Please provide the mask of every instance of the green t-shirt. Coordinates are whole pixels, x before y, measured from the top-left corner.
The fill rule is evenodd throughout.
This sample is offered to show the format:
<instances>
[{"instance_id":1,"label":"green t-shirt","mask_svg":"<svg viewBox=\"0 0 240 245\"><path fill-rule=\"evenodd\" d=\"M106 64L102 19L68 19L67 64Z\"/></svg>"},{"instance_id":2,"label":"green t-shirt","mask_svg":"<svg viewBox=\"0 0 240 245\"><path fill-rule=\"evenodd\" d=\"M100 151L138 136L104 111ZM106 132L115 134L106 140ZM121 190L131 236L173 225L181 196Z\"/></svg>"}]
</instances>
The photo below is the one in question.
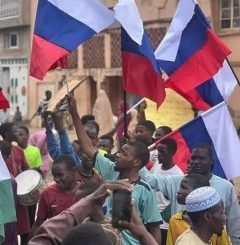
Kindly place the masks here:
<instances>
[{"instance_id":1,"label":"green t-shirt","mask_svg":"<svg viewBox=\"0 0 240 245\"><path fill-rule=\"evenodd\" d=\"M155 192L151 189L150 185L141 179L135 183L132 194L132 198L134 199L138 213L141 218L144 224L152 225L150 224L158 225L162 223L162 219L159 211L157 205L156 197L155 196ZM115 165L112 161L98 153L97 152L95 163L95 167L98 171L105 181L108 180L118 180L120 173L115 170ZM121 231L122 244L127 245L129 244L134 245L138 245L140 244L128 230Z\"/></svg>"},{"instance_id":2,"label":"green t-shirt","mask_svg":"<svg viewBox=\"0 0 240 245\"><path fill-rule=\"evenodd\" d=\"M27 162L30 168L40 168L38 167L42 166L42 158L40 152L40 151L37 147L29 145L28 144L27 148L24 149L24 154Z\"/></svg>"}]
</instances>

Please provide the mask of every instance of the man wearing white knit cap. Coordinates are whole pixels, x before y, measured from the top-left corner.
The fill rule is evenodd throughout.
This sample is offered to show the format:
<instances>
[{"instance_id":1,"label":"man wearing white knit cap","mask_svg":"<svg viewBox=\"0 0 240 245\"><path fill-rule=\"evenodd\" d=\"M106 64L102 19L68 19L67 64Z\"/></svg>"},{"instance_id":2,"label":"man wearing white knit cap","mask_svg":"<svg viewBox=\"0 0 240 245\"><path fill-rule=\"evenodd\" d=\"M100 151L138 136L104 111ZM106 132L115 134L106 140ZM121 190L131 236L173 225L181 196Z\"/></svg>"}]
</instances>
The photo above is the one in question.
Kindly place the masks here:
<instances>
[{"instance_id":1,"label":"man wearing white knit cap","mask_svg":"<svg viewBox=\"0 0 240 245\"><path fill-rule=\"evenodd\" d=\"M196 189L189 194L186 199L186 209L190 218L192 223L191 227L182 234L177 240L175 244L178 245L201 245L212 244L211 239L213 233L220 234L222 231L226 222L226 216L224 212L224 205L222 200L220 196L214 188L208 186L202 187Z\"/></svg>"}]
</instances>

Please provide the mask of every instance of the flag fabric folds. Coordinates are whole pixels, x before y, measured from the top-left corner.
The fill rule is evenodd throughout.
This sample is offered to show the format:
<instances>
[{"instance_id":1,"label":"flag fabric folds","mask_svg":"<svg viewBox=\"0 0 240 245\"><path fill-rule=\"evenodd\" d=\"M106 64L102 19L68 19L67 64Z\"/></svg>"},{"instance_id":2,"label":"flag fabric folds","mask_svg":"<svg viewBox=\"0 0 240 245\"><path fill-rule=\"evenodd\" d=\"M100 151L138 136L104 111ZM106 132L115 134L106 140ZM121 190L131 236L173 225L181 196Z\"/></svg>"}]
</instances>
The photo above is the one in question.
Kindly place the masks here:
<instances>
[{"instance_id":1,"label":"flag fabric folds","mask_svg":"<svg viewBox=\"0 0 240 245\"><path fill-rule=\"evenodd\" d=\"M155 52L155 55L158 61L160 68L166 72L169 78L165 83L167 87L176 89L185 93L190 91L213 77L222 66L225 59L230 53L230 51L211 29L197 2L192 0L180 0L177 10L174 16L168 32Z\"/></svg>"},{"instance_id":2,"label":"flag fabric folds","mask_svg":"<svg viewBox=\"0 0 240 245\"><path fill-rule=\"evenodd\" d=\"M187 169L187 163L190 159L191 151L197 144L206 143L212 147L213 153L214 165L212 171L214 174L227 179L230 180L240 175L239 161L238 158L240 146L240 142L235 129L232 119L225 102L221 102L221 103L181 127L166 136L176 140L178 147L177 153L175 154L174 159L175 163L186 173Z\"/></svg>"},{"instance_id":3,"label":"flag fabric folds","mask_svg":"<svg viewBox=\"0 0 240 245\"><path fill-rule=\"evenodd\" d=\"M0 86L0 109L6 109L10 107L9 102L4 95L2 91L2 89Z\"/></svg>"},{"instance_id":4,"label":"flag fabric folds","mask_svg":"<svg viewBox=\"0 0 240 245\"><path fill-rule=\"evenodd\" d=\"M115 18L120 22L122 26L121 31L121 43L122 59L123 79L124 89L127 91L140 96L148 98L156 102L158 106L162 103L165 97L165 92L161 75L159 67L146 32L144 31L143 24L136 5L135 1L131 0L127 1L123 0L120 0L114 9L115 11Z\"/></svg>"},{"instance_id":5,"label":"flag fabric folds","mask_svg":"<svg viewBox=\"0 0 240 245\"><path fill-rule=\"evenodd\" d=\"M203 111L205 111L214 106L224 101L228 101L230 96L237 84L237 81L227 61L225 60L222 68L215 74L213 78L196 87L196 88L190 91L185 93L172 86L171 89L183 96L186 100L190 102L194 108Z\"/></svg>"},{"instance_id":6,"label":"flag fabric folds","mask_svg":"<svg viewBox=\"0 0 240 245\"><path fill-rule=\"evenodd\" d=\"M33 35L32 48L30 71L30 75L39 79L43 79L47 71L58 66L65 68L66 66L66 56L81 44L89 39L95 34L100 32L114 22L114 13L103 5L99 0L83 0L79 1L71 0L66 1L62 0L39 0L34 31Z\"/></svg>"},{"instance_id":7,"label":"flag fabric folds","mask_svg":"<svg viewBox=\"0 0 240 245\"><path fill-rule=\"evenodd\" d=\"M13 195L11 178L5 163L2 156L1 151L0 153L0 203L0 243L3 241L4 237L4 231L3 226L4 224L16 221L16 216L14 199Z\"/></svg>"}]
</instances>

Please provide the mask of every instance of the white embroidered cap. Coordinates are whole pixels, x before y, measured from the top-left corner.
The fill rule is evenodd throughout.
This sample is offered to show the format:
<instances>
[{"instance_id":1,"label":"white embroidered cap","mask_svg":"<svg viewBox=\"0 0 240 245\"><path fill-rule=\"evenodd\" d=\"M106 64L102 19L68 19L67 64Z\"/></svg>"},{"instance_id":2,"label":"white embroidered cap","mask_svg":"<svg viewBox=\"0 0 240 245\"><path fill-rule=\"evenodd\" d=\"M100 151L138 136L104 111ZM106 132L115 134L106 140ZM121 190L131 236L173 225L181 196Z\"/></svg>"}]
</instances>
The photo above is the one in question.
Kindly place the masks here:
<instances>
[{"instance_id":1,"label":"white embroidered cap","mask_svg":"<svg viewBox=\"0 0 240 245\"><path fill-rule=\"evenodd\" d=\"M205 187L201 187L196 189L189 194L186 198L186 208L187 212L196 212L200 211L205 210L216 205L221 199L220 195L218 194L214 188L207 186Z\"/></svg>"}]
</instances>

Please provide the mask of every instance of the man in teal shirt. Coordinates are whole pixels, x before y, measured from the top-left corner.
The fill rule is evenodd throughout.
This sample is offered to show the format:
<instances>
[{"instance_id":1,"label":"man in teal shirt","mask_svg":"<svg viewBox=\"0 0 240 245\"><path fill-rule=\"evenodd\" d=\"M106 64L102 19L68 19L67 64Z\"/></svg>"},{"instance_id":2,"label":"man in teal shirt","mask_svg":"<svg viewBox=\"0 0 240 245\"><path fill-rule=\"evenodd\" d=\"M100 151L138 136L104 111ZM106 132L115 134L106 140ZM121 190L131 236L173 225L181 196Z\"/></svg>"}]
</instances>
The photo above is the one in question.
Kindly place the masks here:
<instances>
[{"instance_id":1,"label":"man in teal shirt","mask_svg":"<svg viewBox=\"0 0 240 245\"><path fill-rule=\"evenodd\" d=\"M116 160L116 164L96 151L86 134L77 111L75 98L71 97L69 99L72 117L78 139L83 151L89 158L93 159L92 163L101 175L105 181L108 180L129 179L130 183L134 185L132 196L135 202L137 210L143 222L146 226L148 230L159 244L161 240L159 225L162 221L159 210L158 211L155 195L150 186L139 177L139 170L146 165L149 159L149 152L146 146L138 142L130 142L123 146L121 152L117 154ZM121 231L122 244L131 245L140 244L128 230Z\"/></svg>"}]
</instances>

